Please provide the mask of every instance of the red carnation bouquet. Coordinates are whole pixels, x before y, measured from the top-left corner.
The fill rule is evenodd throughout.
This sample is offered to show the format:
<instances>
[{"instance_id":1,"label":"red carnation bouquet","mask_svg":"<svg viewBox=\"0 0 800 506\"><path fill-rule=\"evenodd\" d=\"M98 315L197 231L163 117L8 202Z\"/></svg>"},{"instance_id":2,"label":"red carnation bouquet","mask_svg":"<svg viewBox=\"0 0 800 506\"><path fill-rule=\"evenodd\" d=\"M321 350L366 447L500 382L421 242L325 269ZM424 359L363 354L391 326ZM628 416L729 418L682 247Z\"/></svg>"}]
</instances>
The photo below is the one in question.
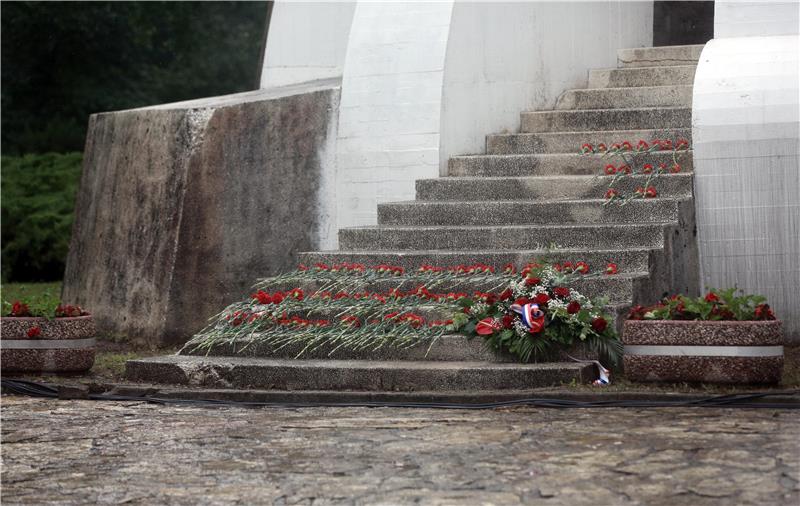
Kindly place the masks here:
<instances>
[{"instance_id":1,"label":"red carnation bouquet","mask_svg":"<svg viewBox=\"0 0 800 506\"><path fill-rule=\"evenodd\" d=\"M571 287L577 279L588 274L588 265L582 262L543 266L535 263L527 265L518 276L514 277L499 295L485 294L459 300L463 310L452 318L455 329L469 336L482 336L493 350L512 353L524 362L545 357L552 356L554 352L582 344L616 363L622 355L622 346L611 323L611 319L601 308L608 302L599 299L592 300Z\"/></svg>"}]
</instances>

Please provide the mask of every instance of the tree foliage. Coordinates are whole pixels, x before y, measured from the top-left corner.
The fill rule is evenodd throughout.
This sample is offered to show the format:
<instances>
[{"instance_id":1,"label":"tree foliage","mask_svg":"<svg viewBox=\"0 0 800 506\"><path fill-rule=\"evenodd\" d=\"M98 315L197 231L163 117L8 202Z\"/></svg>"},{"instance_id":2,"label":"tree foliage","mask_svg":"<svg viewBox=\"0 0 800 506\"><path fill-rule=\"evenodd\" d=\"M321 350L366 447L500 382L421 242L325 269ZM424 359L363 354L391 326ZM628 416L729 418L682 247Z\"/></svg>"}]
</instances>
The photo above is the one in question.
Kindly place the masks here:
<instances>
[{"instance_id":1,"label":"tree foliage","mask_svg":"<svg viewBox=\"0 0 800 506\"><path fill-rule=\"evenodd\" d=\"M4 281L37 281L61 279L68 250L73 218L73 209L81 168L82 153L55 154L49 153L41 155L32 154L21 157L2 157L2 197L0 204L2 215L2 277Z\"/></svg>"},{"instance_id":2,"label":"tree foliage","mask_svg":"<svg viewBox=\"0 0 800 506\"><path fill-rule=\"evenodd\" d=\"M261 47L266 16L266 2L4 2L2 12L2 154L80 151L83 147L88 115L95 112L123 109L250 90L257 87Z\"/></svg>"}]
</instances>

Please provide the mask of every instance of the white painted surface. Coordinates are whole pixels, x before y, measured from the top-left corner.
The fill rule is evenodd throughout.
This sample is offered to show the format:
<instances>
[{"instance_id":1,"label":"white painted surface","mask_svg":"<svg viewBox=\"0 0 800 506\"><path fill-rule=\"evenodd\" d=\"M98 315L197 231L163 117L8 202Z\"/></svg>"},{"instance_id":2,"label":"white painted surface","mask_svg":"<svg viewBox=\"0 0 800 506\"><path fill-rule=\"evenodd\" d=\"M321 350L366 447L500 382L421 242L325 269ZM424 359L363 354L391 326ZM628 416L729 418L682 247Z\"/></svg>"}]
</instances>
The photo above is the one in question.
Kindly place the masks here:
<instances>
[{"instance_id":1,"label":"white painted surface","mask_svg":"<svg viewBox=\"0 0 800 506\"><path fill-rule=\"evenodd\" d=\"M415 198L415 180L443 175L450 155L484 152L486 135L504 130L518 131L521 110L553 107L558 95L568 88L585 86L589 68L616 66L616 49L649 45L652 39L652 2L445 2L359 2L353 17L343 78L337 149L337 191L339 227L376 224L378 203Z\"/></svg>"},{"instance_id":2,"label":"white painted surface","mask_svg":"<svg viewBox=\"0 0 800 506\"><path fill-rule=\"evenodd\" d=\"M796 0L782 1L762 0L758 1L738 0L716 0L714 16L714 38L720 38L750 36L772 36L797 34L800 26L800 1Z\"/></svg>"},{"instance_id":3,"label":"white painted surface","mask_svg":"<svg viewBox=\"0 0 800 506\"><path fill-rule=\"evenodd\" d=\"M414 180L437 176L439 163L439 136L442 88L446 49L451 20L452 2L387 2L383 3L359 2L355 11L348 44L345 71L343 76L337 147L337 178L338 227L376 224L378 203L413 199L415 194Z\"/></svg>"},{"instance_id":4,"label":"white painted surface","mask_svg":"<svg viewBox=\"0 0 800 506\"><path fill-rule=\"evenodd\" d=\"M261 81L261 88L269 88L315 80L334 78L340 78L342 75L350 27L355 7L355 2L323 2L277 1L273 8L264 58Z\"/></svg>"},{"instance_id":5,"label":"white painted surface","mask_svg":"<svg viewBox=\"0 0 800 506\"><path fill-rule=\"evenodd\" d=\"M503 131L518 132L521 110L552 109L558 96L569 88L585 88L589 69L617 66L617 49L652 45L652 1L595 1L591 2L456 2L453 8L444 72L439 162L441 174L446 174L447 161L452 155L484 153L486 135Z\"/></svg>"},{"instance_id":6,"label":"white painted surface","mask_svg":"<svg viewBox=\"0 0 800 506\"><path fill-rule=\"evenodd\" d=\"M797 298L800 285L800 77L799 37L785 36L717 38L708 43L702 54L695 79L693 103L693 122L695 189L702 283L707 287L740 287L747 292L765 295L785 325L786 335L796 342L800 341L800 305Z\"/></svg>"}]
</instances>

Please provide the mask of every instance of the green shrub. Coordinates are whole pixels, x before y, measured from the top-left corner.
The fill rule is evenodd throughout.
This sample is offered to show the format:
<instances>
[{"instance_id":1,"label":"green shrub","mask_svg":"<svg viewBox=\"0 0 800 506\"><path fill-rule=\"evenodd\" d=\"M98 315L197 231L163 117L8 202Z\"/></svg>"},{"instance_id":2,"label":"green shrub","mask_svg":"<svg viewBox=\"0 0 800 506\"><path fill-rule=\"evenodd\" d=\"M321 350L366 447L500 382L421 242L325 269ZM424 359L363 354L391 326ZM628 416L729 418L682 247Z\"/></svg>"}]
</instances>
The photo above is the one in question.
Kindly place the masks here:
<instances>
[{"instance_id":1,"label":"green shrub","mask_svg":"<svg viewBox=\"0 0 800 506\"><path fill-rule=\"evenodd\" d=\"M72 229L74 203L81 172L82 153L47 153L39 155L25 155L21 157L2 157L0 161L2 173L1 201L0 206L2 214L2 278L7 281L50 281L62 279Z\"/></svg>"}]
</instances>

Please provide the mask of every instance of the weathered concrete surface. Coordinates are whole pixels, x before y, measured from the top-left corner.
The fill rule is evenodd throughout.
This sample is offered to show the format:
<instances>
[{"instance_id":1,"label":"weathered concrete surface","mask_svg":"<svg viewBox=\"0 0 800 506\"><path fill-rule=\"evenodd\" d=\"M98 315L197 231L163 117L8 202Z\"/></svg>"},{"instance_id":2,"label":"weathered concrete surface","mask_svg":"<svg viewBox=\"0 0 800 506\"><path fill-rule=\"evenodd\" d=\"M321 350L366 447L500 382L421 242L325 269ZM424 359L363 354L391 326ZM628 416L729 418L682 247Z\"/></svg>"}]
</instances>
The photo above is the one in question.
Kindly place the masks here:
<instances>
[{"instance_id":1,"label":"weathered concrete surface","mask_svg":"<svg viewBox=\"0 0 800 506\"><path fill-rule=\"evenodd\" d=\"M531 409L471 411L439 410L318 408L296 409L207 409L127 403L41 400L4 396L2 416L3 504L76 504L81 503L170 504L420 504L443 505L503 504L590 505L796 505L800 499L800 421L793 412L772 410L690 409Z\"/></svg>"},{"instance_id":2,"label":"weathered concrete surface","mask_svg":"<svg viewBox=\"0 0 800 506\"><path fill-rule=\"evenodd\" d=\"M92 115L89 125L82 178L63 290L64 300L84 306L93 313L101 332L124 334L132 339L162 345L182 342L205 325L208 319L226 304L241 297L256 277L273 274L292 265L294 253L315 248L320 232L320 176L331 128L335 123L339 90L336 82L322 82L280 90L260 91L140 109Z\"/></svg>"}]
</instances>

